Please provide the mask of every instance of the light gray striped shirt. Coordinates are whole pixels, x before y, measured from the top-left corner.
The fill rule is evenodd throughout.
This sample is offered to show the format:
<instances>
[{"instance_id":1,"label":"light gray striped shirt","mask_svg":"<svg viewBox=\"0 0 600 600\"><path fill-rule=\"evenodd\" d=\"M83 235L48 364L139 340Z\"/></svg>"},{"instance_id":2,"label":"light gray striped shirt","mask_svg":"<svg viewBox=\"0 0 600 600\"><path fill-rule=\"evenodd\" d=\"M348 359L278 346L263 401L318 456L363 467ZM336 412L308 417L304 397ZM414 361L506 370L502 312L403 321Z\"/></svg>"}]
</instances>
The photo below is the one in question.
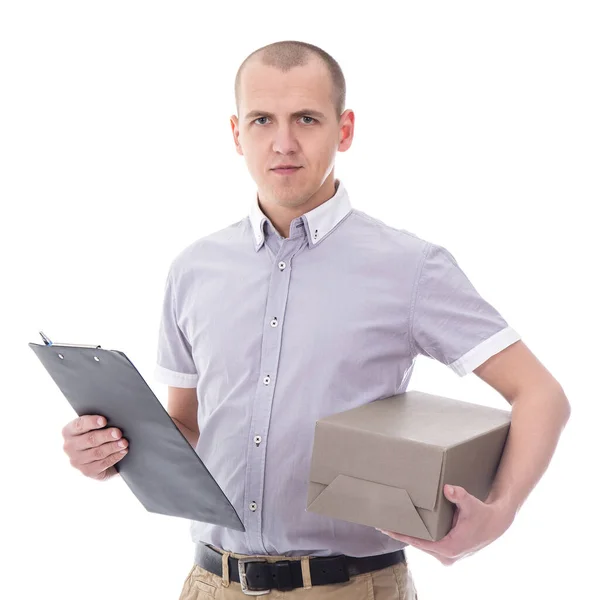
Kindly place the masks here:
<instances>
[{"instance_id":1,"label":"light gray striped shirt","mask_svg":"<svg viewBox=\"0 0 600 600\"><path fill-rule=\"evenodd\" d=\"M196 451L242 518L246 532L197 521L190 521L191 540L238 553L295 556L345 554L359 557L389 552L406 546L371 527L306 512L307 490L315 422L322 417L406 391L417 355L432 357L463 377L493 355L521 338L490 303L481 297L448 250L403 229L394 228L351 206L348 192L338 178L335 195L321 205L291 221L290 238L282 238L262 212L256 195L248 216L185 247L172 261L167 278L158 341L156 380L170 386L197 388L199 439Z\"/></svg>"}]
</instances>

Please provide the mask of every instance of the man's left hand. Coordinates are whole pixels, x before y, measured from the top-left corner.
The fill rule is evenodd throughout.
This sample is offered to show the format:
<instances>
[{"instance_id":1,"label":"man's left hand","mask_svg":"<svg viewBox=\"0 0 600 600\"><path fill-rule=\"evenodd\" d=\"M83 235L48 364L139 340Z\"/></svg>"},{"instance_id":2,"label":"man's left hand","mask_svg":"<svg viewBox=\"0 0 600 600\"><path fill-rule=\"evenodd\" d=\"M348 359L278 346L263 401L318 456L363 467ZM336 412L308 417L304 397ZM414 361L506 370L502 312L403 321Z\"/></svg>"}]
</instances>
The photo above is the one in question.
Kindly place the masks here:
<instances>
[{"instance_id":1,"label":"man's left hand","mask_svg":"<svg viewBox=\"0 0 600 600\"><path fill-rule=\"evenodd\" d=\"M444 490L445 497L456 505L451 529L444 538L434 542L385 530L378 530L395 539L409 544L430 554L447 566L451 565L458 560L473 554L482 548L488 545L501 536L513 522L515 515L507 506L498 502L483 502L470 494L462 487L445 485ZM454 492L450 493L452 487Z\"/></svg>"}]
</instances>

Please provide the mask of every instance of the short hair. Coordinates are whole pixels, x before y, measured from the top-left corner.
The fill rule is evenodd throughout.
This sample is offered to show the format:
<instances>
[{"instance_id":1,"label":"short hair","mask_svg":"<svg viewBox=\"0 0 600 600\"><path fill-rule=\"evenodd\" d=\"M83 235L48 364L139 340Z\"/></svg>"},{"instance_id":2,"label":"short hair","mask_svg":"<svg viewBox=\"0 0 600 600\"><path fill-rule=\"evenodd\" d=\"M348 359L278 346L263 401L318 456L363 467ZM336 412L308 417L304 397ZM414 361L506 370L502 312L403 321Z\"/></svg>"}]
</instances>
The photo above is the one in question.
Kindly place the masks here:
<instances>
[{"instance_id":1,"label":"short hair","mask_svg":"<svg viewBox=\"0 0 600 600\"><path fill-rule=\"evenodd\" d=\"M308 63L311 57L316 57L324 62L329 72L332 83L332 102L335 108L338 123L345 109L346 87L344 75L337 61L329 54L317 46L305 42L293 40L285 40L269 44L256 50L246 57L238 69L235 80L235 96L236 108L239 115L239 107L241 80L241 76L245 66L253 57L259 58L262 64L276 67L285 73L296 66L302 66Z\"/></svg>"}]
</instances>

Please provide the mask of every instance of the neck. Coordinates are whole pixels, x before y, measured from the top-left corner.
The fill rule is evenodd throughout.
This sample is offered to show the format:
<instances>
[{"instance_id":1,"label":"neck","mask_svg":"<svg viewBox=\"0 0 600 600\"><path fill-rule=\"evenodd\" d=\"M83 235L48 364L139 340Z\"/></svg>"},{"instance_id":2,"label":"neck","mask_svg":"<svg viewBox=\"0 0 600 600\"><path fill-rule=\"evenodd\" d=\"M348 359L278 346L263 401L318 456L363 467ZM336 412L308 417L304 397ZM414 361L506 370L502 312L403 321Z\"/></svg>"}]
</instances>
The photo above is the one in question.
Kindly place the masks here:
<instances>
[{"instance_id":1,"label":"neck","mask_svg":"<svg viewBox=\"0 0 600 600\"><path fill-rule=\"evenodd\" d=\"M329 200L335 195L338 185L336 181L332 170L320 188L303 202L290 206L274 201L262 200L259 193L258 197L259 205L262 211L269 219L279 234L285 238L289 237L290 225L294 219L310 211Z\"/></svg>"}]
</instances>

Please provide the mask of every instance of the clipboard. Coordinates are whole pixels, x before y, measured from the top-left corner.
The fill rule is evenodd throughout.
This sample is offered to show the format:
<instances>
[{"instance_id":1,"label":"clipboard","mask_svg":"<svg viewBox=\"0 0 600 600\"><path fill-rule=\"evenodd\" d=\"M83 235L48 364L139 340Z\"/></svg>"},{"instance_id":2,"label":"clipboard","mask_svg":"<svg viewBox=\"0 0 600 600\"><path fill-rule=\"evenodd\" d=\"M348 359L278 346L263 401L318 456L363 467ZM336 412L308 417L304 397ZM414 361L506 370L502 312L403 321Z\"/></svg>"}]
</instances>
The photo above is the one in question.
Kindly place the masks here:
<instances>
[{"instance_id":1,"label":"clipboard","mask_svg":"<svg viewBox=\"0 0 600 600\"><path fill-rule=\"evenodd\" d=\"M147 511L220 525L244 532L245 528L233 506L200 458L131 361L122 351L102 349L101 346L52 343L47 336L40 332L45 344L28 344L78 415L97 414L104 416L107 422L104 428L118 427L129 442L129 452L113 466Z\"/></svg>"}]
</instances>

